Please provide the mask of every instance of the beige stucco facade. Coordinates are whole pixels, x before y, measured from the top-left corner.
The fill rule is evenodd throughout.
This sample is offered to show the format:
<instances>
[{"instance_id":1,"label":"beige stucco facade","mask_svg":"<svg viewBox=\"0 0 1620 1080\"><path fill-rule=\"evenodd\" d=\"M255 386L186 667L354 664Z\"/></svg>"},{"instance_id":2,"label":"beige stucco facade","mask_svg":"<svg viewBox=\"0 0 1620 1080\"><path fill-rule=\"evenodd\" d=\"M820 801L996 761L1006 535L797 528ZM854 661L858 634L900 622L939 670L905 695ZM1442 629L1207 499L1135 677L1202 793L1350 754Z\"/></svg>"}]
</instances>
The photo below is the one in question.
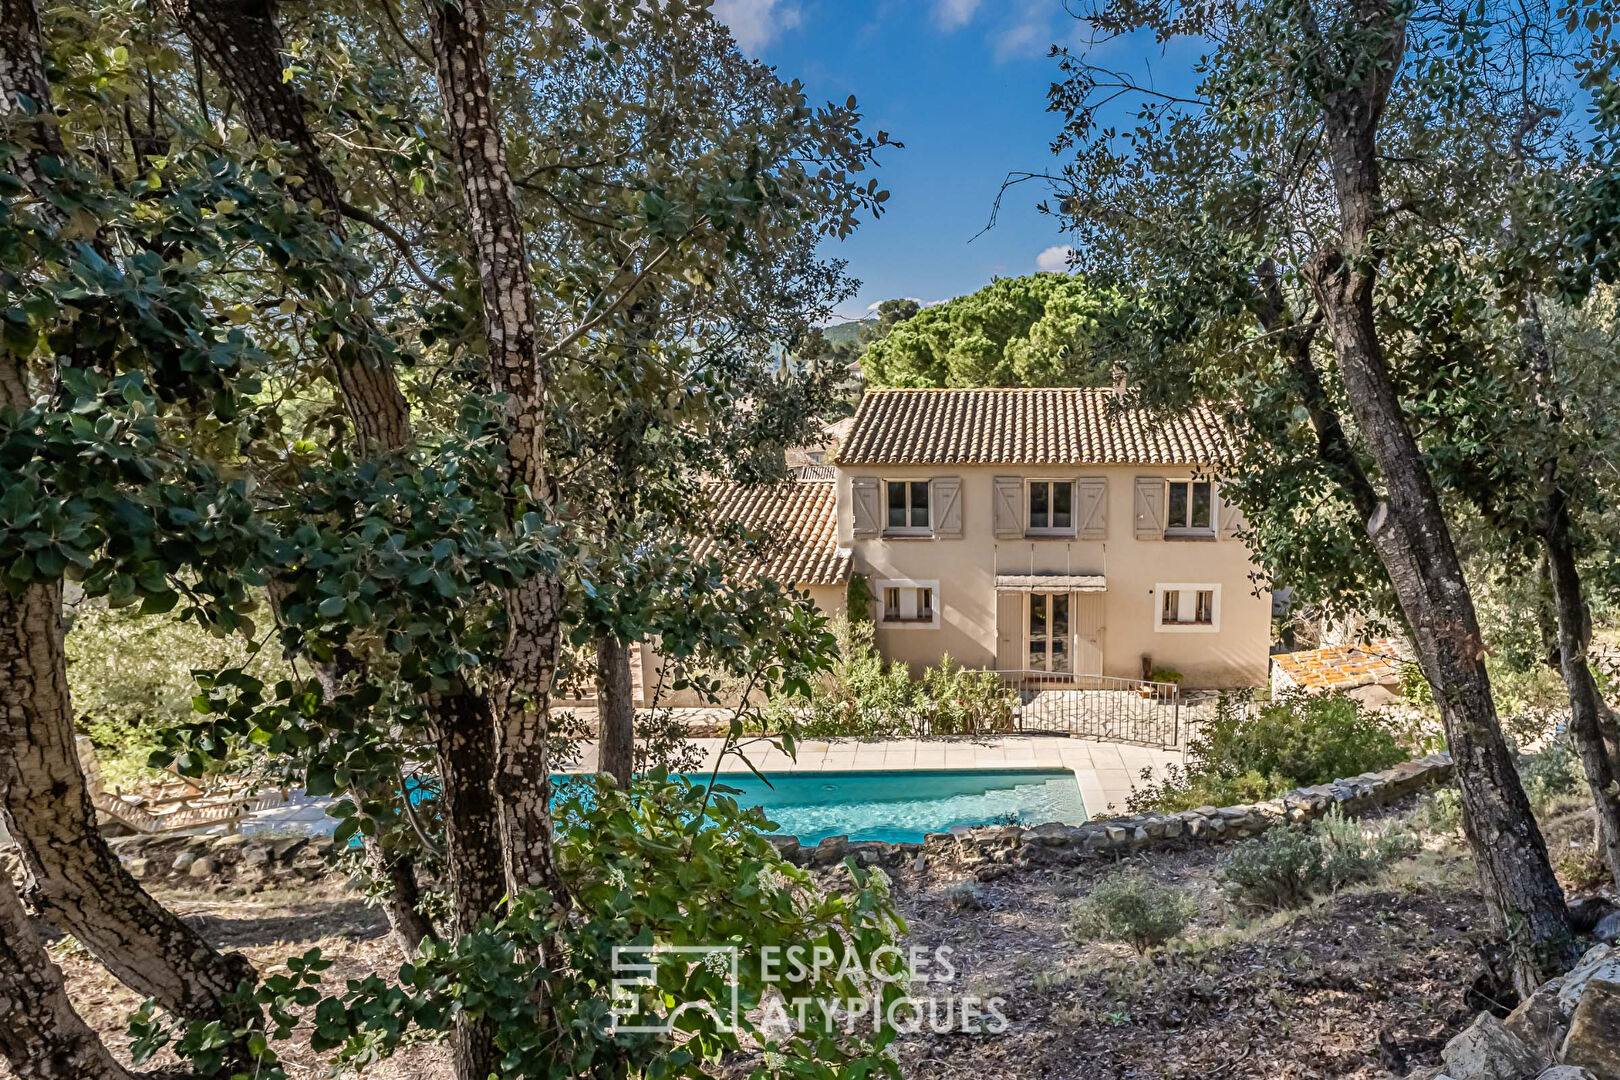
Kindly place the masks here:
<instances>
[{"instance_id":1,"label":"beige stucco facade","mask_svg":"<svg viewBox=\"0 0 1620 1080\"><path fill-rule=\"evenodd\" d=\"M876 600L877 642L883 654L919 669L948 656L969 667L1024 669L1030 667L1030 593L997 586L998 575L1086 577L1102 579L1065 592L1071 665L1080 672L1139 679L1147 656L1153 669L1177 669L1187 688L1258 686L1266 682L1271 631L1269 591L1256 585L1251 555L1243 543L1215 527L1208 536L1138 539L1138 480L1192 478L1196 468L1160 465L851 465L837 468L837 539L852 554L851 572L867 576ZM998 536L993 506L998 484L1010 478L1105 483L1102 519L1088 522L1095 540L1064 536ZM857 536L852 483L858 478L884 492L889 481L960 481L960 536ZM891 585L933 588L934 619L884 622L883 589ZM1172 588L1188 600L1199 592L1214 593L1214 611L1209 623L1163 624L1164 592Z\"/></svg>"}]
</instances>

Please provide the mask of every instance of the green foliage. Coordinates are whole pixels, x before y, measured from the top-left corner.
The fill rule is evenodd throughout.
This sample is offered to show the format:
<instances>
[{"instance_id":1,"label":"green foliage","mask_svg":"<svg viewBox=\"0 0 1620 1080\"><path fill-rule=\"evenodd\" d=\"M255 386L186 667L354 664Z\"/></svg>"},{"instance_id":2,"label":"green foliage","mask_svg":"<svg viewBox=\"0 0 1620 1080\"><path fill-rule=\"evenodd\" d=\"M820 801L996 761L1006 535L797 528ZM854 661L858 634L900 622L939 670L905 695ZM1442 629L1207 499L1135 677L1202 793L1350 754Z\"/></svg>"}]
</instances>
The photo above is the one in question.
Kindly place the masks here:
<instances>
[{"instance_id":1,"label":"green foliage","mask_svg":"<svg viewBox=\"0 0 1620 1080\"><path fill-rule=\"evenodd\" d=\"M906 664L886 662L873 646L875 628L871 620L836 619L832 622L839 652L829 671L815 682L805 713L795 721L791 706L785 703L776 710L776 724L795 725L801 735L816 737L890 738L923 735L961 735L1011 730L1015 700L1014 692L1002 685L995 673L960 667L948 655L914 681Z\"/></svg>"},{"instance_id":2,"label":"green foliage","mask_svg":"<svg viewBox=\"0 0 1620 1080\"><path fill-rule=\"evenodd\" d=\"M862 360L863 371L874 385L907 387L1054 386L1105 386L1111 384L1112 368L1098 357L1092 343L1101 321L1110 318L1119 302L1115 293L1073 275L1043 273L1015 278L999 278L977 292L924 309L869 346Z\"/></svg>"},{"instance_id":3,"label":"green foliage","mask_svg":"<svg viewBox=\"0 0 1620 1080\"><path fill-rule=\"evenodd\" d=\"M1560 799L1584 791L1586 783L1584 769L1567 736L1552 742L1538 752L1522 758L1519 764L1519 771L1525 792L1535 812L1542 813Z\"/></svg>"},{"instance_id":4,"label":"green foliage","mask_svg":"<svg viewBox=\"0 0 1620 1080\"><path fill-rule=\"evenodd\" d=\"M1310 826L1284 825L1272 828L1260 836L1235 845L1219 862L1218 874L1227 897L1240 909L1253 912L1268 912L1303 906L1319 895L1331 894L1348 885L1370 880L1387 864L1414 852L1416 840L1404 829L1366 830L1357 821L1345 817L1335 808Z\"/></svg>"},{"instance_id":5,"label":"green foliage","mask_svg":"<svg viewBox=\"0 0 1620 1080\"><path fill-rule=\"evenodd\" d=\"M70 694L78 730L91 739L104 785L110 788L134 786L162 778L147 762L162 746L165 731L184 726L193 719L193 698L197 690L191 669L245 666L262 677L276 667L271 653L262 651L251 657L248 643L238 636L213 635L195 623L170 616L142 616L133 608L108 608L104 603L85 601L72 608L71 628L65 638Z\"/></svg>"},{"instance_id":6,"label":"green foliage","mask_svg":"<svg viewBox=\"0 0 1620 1080\"><path fill-rule=\"evenodd\" d=\"M1186 768L1169 765L1164 779L1134 789L1126 804L1132 812L1156 811L1171 812L1207 805L1227 805L1258 801L1297 787L1310 786L1391 766L1407 756L1393 734L1356 700L1340 693L1311 694L1295 689L1271 700L1255 703L1243 694L1222 694L1212 720L1199 728L1189 743Z\"/></svg>"},{"instance_id":7,"label":"green foliage","mask_svg":"<svg viewBox=\"0 0 1620 1080\"><path fill-rule=\"evenodd\" d=\"M1190 897L1176 887L1159 883L1139 871L1128 870L1113 873L1098 882L1086 896L1071 907L1066 933L1070 940L1079 943L1098 941L1126 942L1142 954L1178 936L1197 915L1197 907Z\"/></svg>"},{"instance_id":8,"label":"green foliage","mask_svg":"<svg viewBox=\"0 0 1620 1080\"><path fill-rule=\"evenodd\" d=\"M1449 786L1425 794L1420 798L1413 815L1418 827L1423 831L1439 835L1448 835L1456 832L1461 828L1462 812L1460 791L1455 787Z\"/></svg>"},{"instance_id":9,"label":"green foliage","mask_svg":"<svg viewBox=\"0 0 1620 1080\"><path fill-rule=\"evenodd\" d=\"M340 989L322 987L319 972L330 963L313 953L289 962L289 975L265 980L255 995L270 1015L272 1027L257 1038L260 1078L282 1077L270 1040L287 1040L299 1020L312 1024L311 1045L346 1066L361 1067L386 1058L413 1037L446 1034L458 1010L494 1024L504 1076L523 1078L726 1075L719 1062L747 1041L792 1064L794 1075L819 1078L899 1074L886 1048L894 1033L884 1024L824 1030L814 1008L804 1031L763 1030L748 1014L778 997L871 1002L882 1012L904 993L903 984L872 977L901 975L896 938L904 930L882 875L846 863L847 882L825 889L806 871L782 861L764 834L774 829L759 809L743 809L724 792L673 781L659 772L624 792L587 783L568 793L558 810L557 856L573 905L566 913L544 893L528 893L460 939L430 943L392 980L373 973ZM606 986L624 974L613 966L613 950L621 946L735 946L740 1032L722 1031L714 1012L684 1009L676 1035L615 1031ZM684 1003L706 1003L726 1018L732 989L725 970L676 952L657 955L651 985L635 992L642 1015L662 1015ZM174 1049L201 1066L220 1037L216 1025L191 1025L180 1032ZM175 1035L149 1006L137 1019L137 1061L143 1061ZM828 958L811 970L784 973L790 948ZM536 1023L536 1002L545 1002L546 1022ZM766 964L767 950L781 950L773 966Z\"/></svg>"},{"instance_id":10,"label":"green foliage","mask_svg":"<svg viewBox=\"0 0 1620 1080\"><path fill-rule=\"evenodd\" d=\"M872 622L874 607L876 600L867 575L859 573L852 573L846 589L846 608L847 618L852 622Z\"/></svg>"}]
</instances>

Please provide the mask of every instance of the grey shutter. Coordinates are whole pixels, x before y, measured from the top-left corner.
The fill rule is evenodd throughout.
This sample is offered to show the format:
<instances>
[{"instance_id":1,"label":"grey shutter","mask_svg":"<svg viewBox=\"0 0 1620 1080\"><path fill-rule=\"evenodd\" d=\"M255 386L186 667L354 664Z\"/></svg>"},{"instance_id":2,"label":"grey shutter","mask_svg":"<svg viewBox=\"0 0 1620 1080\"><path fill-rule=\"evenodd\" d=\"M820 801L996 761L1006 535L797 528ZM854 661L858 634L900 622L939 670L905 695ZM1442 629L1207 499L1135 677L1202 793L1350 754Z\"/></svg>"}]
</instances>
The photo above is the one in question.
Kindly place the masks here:
<instances>
[{"instance_id":1,"label":"grey shutter","mask_svg":"<svg viewBox=\"0 0 1620 1080\"><path fill-rule=\"evenodd\" d=\"M1098 540L1106 538L1107 480L1101 477L1083 477L1076 482L1076 511L1077 537L1081 539Z\"/></svg>"},{"instance_id":2,"label":"grey shutter","mask_svg":"<svg viewBox=\"0 0 1620 1080\"><path fill-rule=\"evenodd\" d=\"M880 531L880 493L878 477L858 476L853 478L851 483L853 518L853 534L856 538L877 536Z\"/></svg>"},{"instance_id":3,"label":"grey shutter","mask_svg":"<svg viewBox=\"0 0 1620 1080\"><path fill-rule=\"evenodd\" d=\"M944 477L931 480L931 489L936 537L950 539L959 539L963 536L961 493L961 479L957 477Z\"/></svg>"},{"instance_id":4,"label":"grey shutter","mask_svg":"<svg viewBox=\"0 0 1620 1080\"><path fill-rule=\"evenodd\" d=\"M994 480L994 533L999 538L1016 538L1024 535L1023 505L1023 479L1017 476L996 476Z\"/></svg>"},{"instance_id":5,"label":"grey shutter","mask_svg":"<svg viewBox=\"0 0 1620 1080\"><path fill-rule=\"evenodd\" d=\"M1024 666L1023 654L1024 634L1023 620L1024 604L1024 594L1010 591L1004 591L996 593L997 630L996 667L1004 671L1017 671Z\"/></svg>"},{"instance_id":6,"label":"grey shutter","mask_svg":"<svg viewBox=\"0 0 1620 1080\"><path fill-rule=\"evenodd\" d=\"M1232 538L1247 527L1247 522L1240 508L1235 501L1231 501L1221 497L1217 490L1219 518L1219 536L1226 538Z\"/></svg>"},{"instance_id":7,"label":"grey shutter","mask_svg":"<svg viewBox=\"0 0 1620 1080\"><path fill-rule=\"evenodd\" d=\"M1163 477L1137 476L1135 482L1134 516L1135 536L1137 540L1163 540L1165 528L1165 482Z\"/></svg>"}]
</instances>

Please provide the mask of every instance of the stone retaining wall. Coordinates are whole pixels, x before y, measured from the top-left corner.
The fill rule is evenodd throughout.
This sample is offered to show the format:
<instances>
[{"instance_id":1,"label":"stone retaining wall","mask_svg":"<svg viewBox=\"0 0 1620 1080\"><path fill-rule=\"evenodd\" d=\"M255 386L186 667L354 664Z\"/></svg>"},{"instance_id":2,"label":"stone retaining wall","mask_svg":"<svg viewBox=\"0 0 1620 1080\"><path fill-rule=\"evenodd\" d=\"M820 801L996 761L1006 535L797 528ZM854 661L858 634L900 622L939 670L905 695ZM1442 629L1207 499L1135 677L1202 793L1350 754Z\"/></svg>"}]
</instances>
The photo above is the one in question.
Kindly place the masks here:
<instances>
[{"instance_id":1,"label":"stone retaining wall","mask_svg":"<svg viewBox=\"0 0 1620 1080\"><path fill-rule=\"evenodd\" d=\"M1174 814L1147 814L1102 818L1076 826L1052 823L1033 826L984 826L928 835L923 843L850 842L847 837L832 837L811 848L802 848L794 837L772 838L785 857L802 865L830 866L853 854L864 865L895 865L907 859L940 857L968 863L1025 864L1078 853L1121 853L1191 842L1219 842L1256 836L1278 824L1308 822L1326 815L1335 805L1349 816L1370 812L1453 778L1451 755L1441 752L1385 769L1289 792L1265 802L1223 807L1206 806Z\"/></svg>"}]
</instances>

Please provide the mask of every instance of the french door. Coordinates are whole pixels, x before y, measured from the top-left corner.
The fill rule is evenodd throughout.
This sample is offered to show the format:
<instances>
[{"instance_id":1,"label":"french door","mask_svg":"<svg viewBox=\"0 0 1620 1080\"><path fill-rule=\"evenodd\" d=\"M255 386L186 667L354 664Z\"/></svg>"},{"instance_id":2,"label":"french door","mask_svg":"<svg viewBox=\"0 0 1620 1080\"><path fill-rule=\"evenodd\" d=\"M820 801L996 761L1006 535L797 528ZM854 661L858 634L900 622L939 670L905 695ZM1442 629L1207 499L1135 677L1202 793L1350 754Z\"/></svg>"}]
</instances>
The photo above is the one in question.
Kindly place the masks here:
<instances>
[{"instance_id":1,"label":"french door","mask_svg":"<svg viewBox=\"0 0 1620 1080\"><path fill-rule=\"evenodd\" d=\"M1030 593L1028 605L1028 669L1062 676L1073 673L1073 649L1071 607L1072 599L1070 593Z\"/></svg>"}]
</instances>

